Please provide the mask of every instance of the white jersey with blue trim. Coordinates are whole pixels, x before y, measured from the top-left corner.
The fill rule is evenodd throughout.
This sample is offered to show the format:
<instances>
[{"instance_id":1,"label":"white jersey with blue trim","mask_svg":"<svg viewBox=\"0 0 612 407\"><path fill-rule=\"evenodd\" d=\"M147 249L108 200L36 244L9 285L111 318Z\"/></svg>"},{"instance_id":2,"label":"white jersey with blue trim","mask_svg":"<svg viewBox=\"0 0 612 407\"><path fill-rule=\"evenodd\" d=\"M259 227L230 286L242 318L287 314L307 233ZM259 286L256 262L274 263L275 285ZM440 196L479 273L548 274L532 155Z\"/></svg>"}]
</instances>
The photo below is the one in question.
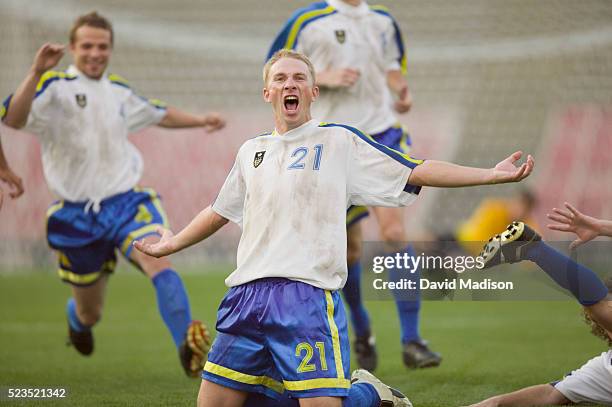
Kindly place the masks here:
<instances>
[{"instance_id":1,"label":"white jersey with blue trim","mask_svg":"<svg viewBox=\"0 0 612 407\"><path fill-rule=\"evenodd\" d=\"M590 360L580 368L567 375L564 379L554 385L556 389L562 393L565 397L574 403L588 402L591 403L608 405L612 406L612 349Z\"/></svg>"},{"instance_id":2,"label":"white jersey with blue trim","mask_svg":"<svg viewBox=\"0 0 612 407\"><path fill-rule=\"evenodd\" d=\"M237 254L237 269L225 280L229 288L265 277L282 277L303 282L323 289L336 290L344 286L347 277L346 256L346 210L349 205L406 206L414 200L420 189L407 183L412 170L422 162L377 143L367 135L349 126L322 123L312 120L280 136L275 132L257 137L244 143L238 152L235 163L212 207L216 213L241 226L242 232Z\"/></svg>"},{"instance_id":3,"label":"white jersey with blue trim","mask_svg":"<svg viewBox=\"0 0 612 407\"><path fill-rule=\"evenodd\" d=\"M41 143L43 169L48 185L52 192L62 199L75 202L88 201L97 206L101 200L133 188L142 177L143 161L140 153L128 139L128 133L159 123L166 114L166 109L157 101L149 101L135 94L120 76L106 74L99 80L90 79L71 65L66 72L50 71L44 74L39 83L25 129L35 134ZM10 97L2 107L2 117L10 108Z\"/></svg>"},{"instance_id":4,"label":"white jersey with blue trim","mask_svg":"<svg viewBox=\"0 0 612 407\"><path fill-rule=\"evenodd\" d=\"M386 8L379 6L370 6L364 1L357 7L349 5L340 0L327 0L299 10L292 16L278 35L269 51L268 58L276 51L283 48L293 49L307 55L314 65L316 72L332 69L352 68L360 71L360 77L352 87L334 89L322 88L320 96L312 106L313 115L327 121L350 124L370 134L375 134L386 130L398 122L393 109L393 99L387 84L387 73L392 70L406 70L406 60L403 42L399 27Z\"/></svg>"}]
</instances>

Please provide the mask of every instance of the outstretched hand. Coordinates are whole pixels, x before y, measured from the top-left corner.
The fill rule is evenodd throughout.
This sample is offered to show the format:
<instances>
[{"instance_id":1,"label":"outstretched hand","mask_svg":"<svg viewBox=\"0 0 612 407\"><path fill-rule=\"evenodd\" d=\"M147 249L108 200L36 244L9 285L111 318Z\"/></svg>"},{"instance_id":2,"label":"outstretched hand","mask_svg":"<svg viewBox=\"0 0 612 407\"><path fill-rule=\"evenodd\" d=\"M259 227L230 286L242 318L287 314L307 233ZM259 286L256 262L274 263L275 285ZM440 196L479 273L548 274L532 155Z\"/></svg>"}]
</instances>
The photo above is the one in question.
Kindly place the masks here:
<instances>
[{"instance_id":1,"label":"outstretched hand","mask_svg":"<svg viewBox=\"0 0 612 407\"><path fill-rule=\"evenodd\" d=\"M56 66L64 55L65 46L60 44L46 43L37 51L35 56L32 68L36 73L40 75Z\"/></svg>"},{"instance_id":2,"label":"outstretched hand","mask_svg":"<svg viewBox=\"0 0 612 407\"><path fill-rule=\"evenodd\" d=\"M496 165L493 171L493 175L494 183L500 183L519 182L530 175L534 167L534 158L530 155L527 156L527 161L518 167L514 164L524 155L521 151L517 151Z\"/></svg>"},{"instance_id":3,"label":"outstretched hand","mask_svg":"<svg viewBox=\"0 0 612 407\"><path fill-rule=\"evenodd\" d=\"M599 236L599 225L598 219L584 214L579 211L566 201L565 206L568 210L553 208L553 214L547 214L547 218L558 223L546 225L549 229L558 231L569 232L576 234L577 238L570 244L570 248L573 249Z\"/></svg>"},{"instance_id":4,"label":"outstretched hand","mask_svg":"<svg viewBox=\"0 0 612 407\"><path fill-rule=\"evenodd\" d=\"M160 226L155 230L161 237L159 241L155 243L146 243L144 239L138 241L134 241L133 246L138 250L150 256L158 258L166 256L175 252L176 251L171 243L171 239L174 235L170 230Z\"/></svg>"}]
</instances>

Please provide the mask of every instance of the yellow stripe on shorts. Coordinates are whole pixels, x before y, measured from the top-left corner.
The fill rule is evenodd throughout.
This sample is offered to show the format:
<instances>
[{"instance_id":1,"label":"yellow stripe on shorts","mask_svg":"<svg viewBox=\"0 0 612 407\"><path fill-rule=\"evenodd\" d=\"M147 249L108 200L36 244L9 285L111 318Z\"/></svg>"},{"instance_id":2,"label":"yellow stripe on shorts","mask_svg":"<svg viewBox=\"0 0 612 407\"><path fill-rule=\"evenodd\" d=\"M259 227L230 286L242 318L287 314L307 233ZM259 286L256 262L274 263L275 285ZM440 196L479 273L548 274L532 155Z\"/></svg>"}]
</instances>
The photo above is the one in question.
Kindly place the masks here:
<instances>
[{"instance_id":1,"label":"yellow stripe on shorts","mask_svg":"<svg viewBox=\"0 0 612 407\"><path fill-rule=\"evenodd\" d=\"M267 376L256 376L243 373L218 365L207 360L203 370L210 373L242 383L252 385L262 385L280 394L284 393L284 386L279 382Z\"/></svg>"}]
</instances>

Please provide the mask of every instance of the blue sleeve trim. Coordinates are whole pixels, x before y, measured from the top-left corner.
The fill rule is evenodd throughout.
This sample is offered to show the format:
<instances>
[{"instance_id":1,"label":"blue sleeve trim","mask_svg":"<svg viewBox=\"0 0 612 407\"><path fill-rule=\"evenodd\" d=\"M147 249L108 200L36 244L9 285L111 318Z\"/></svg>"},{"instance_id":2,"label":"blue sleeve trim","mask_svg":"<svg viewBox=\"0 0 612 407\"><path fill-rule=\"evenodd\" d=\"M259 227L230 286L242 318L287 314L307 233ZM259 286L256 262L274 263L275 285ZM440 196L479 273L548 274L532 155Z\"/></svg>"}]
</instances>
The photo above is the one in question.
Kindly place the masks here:
<instances>
[{"instance_id":1,"label":"blue sleeve trim","mask_svg":"<svg viewBox=\"0 0 612 407\"><path fill-rule=\"evenodd\" d=\"M389 12L387 9L381 6L371 6L372 11L382 15L386 16L391 19L395 32L395 40L397 45L400 52L400 56L397 60L401 67L402 74L407 74L407 61L403 39L399 26L397 22Z\"/></svg>"},{"instance_id":2,"label":"blue sleeve trim","mask_svg":"<svg viewBox=\"0 0 612 407\"><path fill-rule=\"evenodd\" d=\"M418 195L420 192L422 188L421 186L415 186L408 183L407 183L403 190L408 193Z\"/></svg>"},{"instance_id":3,"label":"blue sleeve trim","mask_svg":"<svg viewBox=\"0 0 612 407\"><path fill-rule=\"evenodd\" d=\"M155 108L161 110L167 110L167 103L161 100L152 98L153 99L149 99L145 97L139 95L135 95L137 96L142 100L144 101ZM117 82L117 85L121 86L125 86L123 85ZM128 85L127 88L131 89Z\"/></svg>"},{"instance_id":4,"label":"blue sleeve trim","mask_svg":"<svg viewBox=\"0 0 612 407\"><path fill-rule=\"evenodd\" d=\"M268 52L266 61L271 58L274 53L281 49L295 49L298 43L300 32L309 24L319 19L336 13L336 11L324 1L315 3L307 7L297 10L290 18L277 35Z\"/></svg>"},{"instance_id":5,"label":"blue sleeve trim","mask_svg":"<svg viewBox=\"0 0 612 407\"><path fill-rule=\"evenodd\" d=\"M329 123L319 124L319 127L341 127L350 131L373 147L399 162L400 163L412 169L423 163L423 160L418 160L411 157L377 142L369 136L357 129L348 125ZM418 187L410 186L414 188L420 188Z\"/></svg>"},{"instance_id":6,"label":"blue sleeve trim","mask_svg":"<svg viewBox=\"0 0 612 407\"><path fill-rule=\"evenodd\" d=\"M131 89L131 88L128 84L116 81L110 80L111 84L121 86L119 87L123 87L127 89Z\"/></svg>"}]
</instances>

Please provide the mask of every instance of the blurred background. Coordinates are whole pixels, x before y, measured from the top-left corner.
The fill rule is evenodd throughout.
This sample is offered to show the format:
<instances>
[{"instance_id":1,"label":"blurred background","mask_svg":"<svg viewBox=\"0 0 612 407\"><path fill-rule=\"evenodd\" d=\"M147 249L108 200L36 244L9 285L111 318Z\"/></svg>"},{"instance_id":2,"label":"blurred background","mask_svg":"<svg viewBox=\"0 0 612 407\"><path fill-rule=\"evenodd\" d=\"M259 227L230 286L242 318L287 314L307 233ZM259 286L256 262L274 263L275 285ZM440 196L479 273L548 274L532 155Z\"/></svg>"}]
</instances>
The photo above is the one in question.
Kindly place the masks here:
<instances>
[{"instance_id":1,"label":"blurred background","mask_svg":"<svg viewBox=\"0 0 612 407\"><path fill-rule=\"evenodd\" d=\"M537 168L528 183L540 199L536 217L543 224L545 211L567 200L589 213L612 219L612 44L612 5L609 0L529 0L393 1L379 1L390 8L403 32L408 56L408 77L414 100L413 110L400 118L412 134L415 157L443 159L469 165L491 166L517 149L534 154ZM21 82L38 48L46 41L66 43L71 22L79 15L96 9L114 23L115 45L110 71L124 76L138 93L194 112L214 110L226 114L229 126L220 133L208 134L196 130L174 131L152 128L132 136L145 158L144 184L155 187L161 194L173 227L176 231L213 200L233 162L238 148L243 141L272 128L271 108L261 100L261 69L272 39L293 11L311 1L239 0L178 0L171 2L156 0L0 0L0 96L7 97ZM38 144L33 136L1 127L2 143L11 166L25 181L26 194L17 201L7 200L0 214L0 270L7 271L28 267L54 272L56 262L45 241L45 211L53 199L42 177ZM513 186L447 190L424 189L422 198L406 212L412 239L420 239L425 233L449 231L487 196L509 196L517 189ZM231 225L210 241L180 254L177 261L194 264L233 262L239 229ZM366 238L377 240L375 224L367 220ZM63 70L71 61L67 54L58 67Z\"/></svg>"}]
</instances>

